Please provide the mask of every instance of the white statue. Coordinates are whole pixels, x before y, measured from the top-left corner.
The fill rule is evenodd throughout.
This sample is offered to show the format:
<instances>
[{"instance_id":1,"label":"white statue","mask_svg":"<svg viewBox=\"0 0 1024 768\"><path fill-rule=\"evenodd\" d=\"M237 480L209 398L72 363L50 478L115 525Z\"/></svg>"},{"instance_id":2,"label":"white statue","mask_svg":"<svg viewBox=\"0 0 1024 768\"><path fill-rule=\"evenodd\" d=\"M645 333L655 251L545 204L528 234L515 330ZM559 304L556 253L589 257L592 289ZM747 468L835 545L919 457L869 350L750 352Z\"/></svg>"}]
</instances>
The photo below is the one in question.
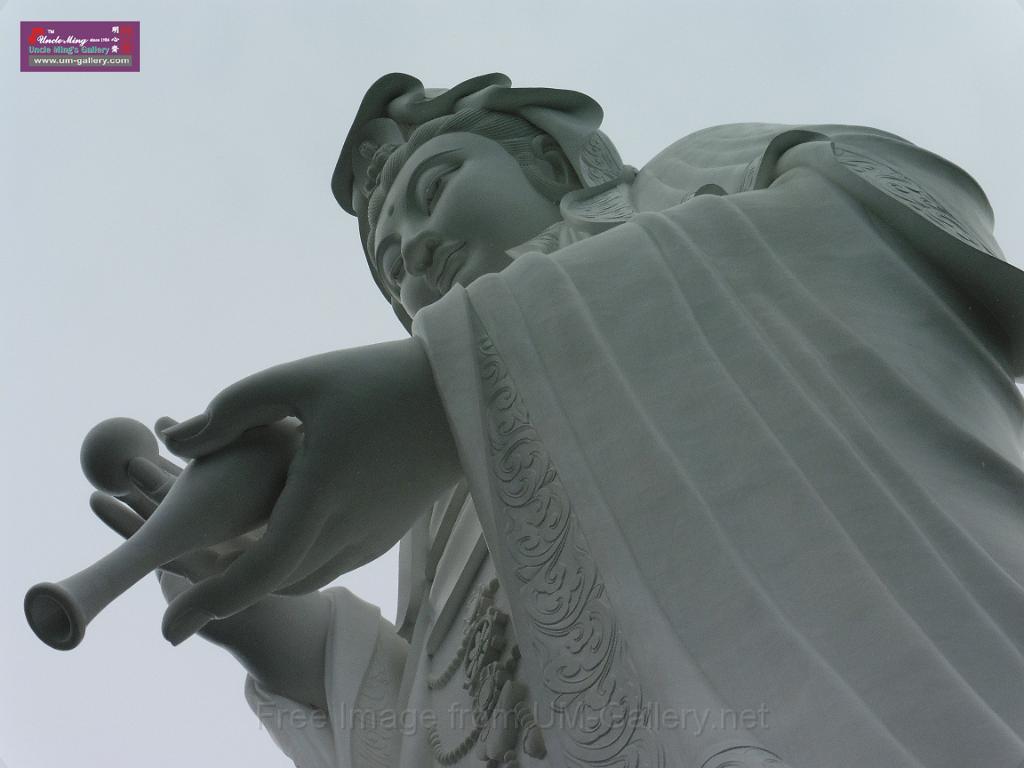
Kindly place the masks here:
<instances>
[{"instance_id":1,"label":"white statue","mask_svg":"<svg viewBox=\"0 0 1024 768\"><path fill-rule=\"evenodd\" d=\"M638 171L624 164L599 128L601 109L582 93L513 87L501 75L476 78L447 91L428 91L407 75L389 75L367 92L334 174L334 195L359 220L371 272L412 335L409 340L325 354L263 371L222 391L202 415L162 430L167 447L183 458L231 456L245 431L293 416L302 422L301 444L261 537L218 559L215 575L174 568L197 583L166 576L165 636L176 644L197 631L233 650L250 672L252 707L321 713L330 728L278 723L275 736L300 767L453 764L584 766L1016 766L1024 759L1024 541L1021 400L1013 381L1022 371L1021 273L1001 259L984 194L962 169L889 133L860 127L749 124L713 127L680 140ZM428 629L406 642L379 613L344 591L312 591L389 549L464 474L504 602L484 589L468 618L505 606L523 659L488 699L480 677L471 677L475 705L520 713L511 730L477 722L475 751L439 749L439 731L407 733L394 721L353 729L344 722L345 707L431 707ZM130 468L152 507L173 479L169 468L138 458ZM94 505L127 536L142 520L107 496ZM712 718L699 728L685 718L690 713L767 712L762 718Z\"/></svg>"}]
</instances>

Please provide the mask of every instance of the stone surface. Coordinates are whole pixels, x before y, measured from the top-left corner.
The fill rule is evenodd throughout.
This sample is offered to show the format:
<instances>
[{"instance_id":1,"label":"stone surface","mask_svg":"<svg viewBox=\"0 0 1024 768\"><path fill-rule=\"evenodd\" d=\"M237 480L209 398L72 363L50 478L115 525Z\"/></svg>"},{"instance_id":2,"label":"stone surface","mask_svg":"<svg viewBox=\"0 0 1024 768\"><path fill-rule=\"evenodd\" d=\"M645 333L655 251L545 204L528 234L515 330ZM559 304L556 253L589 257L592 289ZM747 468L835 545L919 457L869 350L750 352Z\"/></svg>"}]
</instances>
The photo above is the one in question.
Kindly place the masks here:
<instances>
[{"instance_id":1,"label":"stone surface","mask_svg":"<svg viewBox=\"0 0 1024 768\"><path fill-rule=\"evenodd\" d=\"M358 218L370 272L412 339L291 362L232 385L201 415L163 433L168 447L181 456L231 455L240 432L289 414L303 417L305 439L261 545L244 548L233 567L176 595L174 604L221 617L199 630L236 653L251 675L250 706L325 715L331 727L315 731L282 724L271 733L300 766L670 766L1017 765L1024 759L1024 688L1006 683L1024 676L1024 527L1020 512L1024 410L1013 380L1024 372L1023 274L1002 260L985 195L962 169L885 131L860 126L743 124L713 127L681 139L638 170L621 162L592 99L569 90L514 88L501 74L475 78L447 90L427 90L406 74L378 80L360 106L331 182L338 203ZM399 628L344 592L300 596L385 550L403 535ZM408 732L382 715L405 709L441 717ZM345 715L357 710L382 716L353 729Z\"/></svg>"}]
</instances>

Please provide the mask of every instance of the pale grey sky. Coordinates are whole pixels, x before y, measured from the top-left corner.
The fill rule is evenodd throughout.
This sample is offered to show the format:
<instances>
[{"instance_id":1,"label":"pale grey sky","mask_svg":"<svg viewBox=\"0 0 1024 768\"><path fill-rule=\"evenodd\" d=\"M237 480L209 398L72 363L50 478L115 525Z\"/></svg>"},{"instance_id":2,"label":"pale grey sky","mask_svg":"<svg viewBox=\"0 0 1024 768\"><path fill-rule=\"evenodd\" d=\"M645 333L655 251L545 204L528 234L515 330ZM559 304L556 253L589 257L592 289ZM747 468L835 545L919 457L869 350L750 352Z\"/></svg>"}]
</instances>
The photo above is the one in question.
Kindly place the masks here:
<instances>
[{"instance_id":1,"label":"pale grey sky","mask_svg":"<svg viewBox=\"0 0 1024 768\"><path fill-rule=\"evenodd\" d=\"M241 670L229 656L197 639L173 649L159 635L163 603L154 579L147 579L96 619L81 647L64 655L39 644L23 621L21 600L28 585L63 577L106 552L117 541L87 510L88 485L78 472L78 443L94 422L122 414L150 422L160 415L190 416L224 385L266 366L330 349L401 337L403 332L367 276L354 225L329 195L329 176L363 90L385 71L409 71L434 88L490 71L504 71L518 84L574 88L594 96L606 109L604 129L635 166L691 130L726 122L839 122L874 125L904 136L959 163L980 181L996 211L997 233L1011 261L1024 262L1021 168L1024 151L1024 12L1015 0L691 0L459 2L144 2L0 0L0 229L6 236L0 285L0 386L8 424L0 458L6 502L0 548L0 758L9 768L239 766L282 768L288 765L244 704ZM141 74L18 73L19 20L140 19ZM394 552L341 581L394 615L397 561Z\"/></svg>"}]
</instances>

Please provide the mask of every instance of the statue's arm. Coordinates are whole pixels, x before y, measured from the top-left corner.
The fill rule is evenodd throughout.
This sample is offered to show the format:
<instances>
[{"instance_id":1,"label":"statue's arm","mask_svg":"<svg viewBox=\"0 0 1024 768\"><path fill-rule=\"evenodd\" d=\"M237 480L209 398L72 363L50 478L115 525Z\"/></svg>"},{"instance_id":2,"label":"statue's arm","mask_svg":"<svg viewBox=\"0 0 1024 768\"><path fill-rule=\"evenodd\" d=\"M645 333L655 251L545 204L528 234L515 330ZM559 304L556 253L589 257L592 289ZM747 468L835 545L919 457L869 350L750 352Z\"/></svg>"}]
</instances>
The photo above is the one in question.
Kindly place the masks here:
<instances>
[{"instance_id":1,"label":"statue's arm","mask_svg":"<svg viewBox=\"0 0 1024 768\"><path fill-rule=\"evenodd\" d=\"M362 600L343 587L332 587L319 594L330 602L332 614L326 635L324 681L326 707L314 708L266 685L251 674L247 678L245 692L248 705L280 749L302 768L365 768L370 765L396 765L401 738L397 717L401 683L408 653L408 643L398 635L393 624L382 617L377 607Z\"/></svg>"},{"instance_id":2,"label":"statue's arm","mask_svg":"<svg viewBox=\"0 0 1024 768\"><path fill-rule=\"evenodd\" d=\"M296 701L323 709L327 705L324 689L325 643L333 613L330 600L318 591L309 594L289 597L269 595L243 611L225 619L209 622L201 634L207 640L226 649L239 661L249 674L267 688ZM89 503L95 514L114 531L127 539L133 536L167 495L178 478L169 462L161 465L143 458L132 460L129 476L137 492L121 499L100 492L94 493ZM197 582L217 573L218 554L213 550L197 550L170 563L157 573L165 599L170 602Z\"/></svg>"},{"instance_id":3,"label":"statue's arm","mask_svg":"<svg viewBox=\"0 0 1024 768\"><path fill-rule=\"evenodd\" d=\"M335 697L355 698L357 685L344 682L358 679L367 665L367 649L382 641L392 664L404 661L404 641L397 637L394 627L380 617L378 609L341 588L293 596L269 595L230 617L209 622L199 634L230 652L264 690L306 706L327 711L330 697L324 682L331 679L338 689L347 686L353 690L334 690ZM135 535L178 480L177 469L169 462L156 463L142 457L131 460L129 477L136 492L119 499L102 492L94 493L89 502L94 512L105 524L126 539ZM195 583L219 573L225 558L237 557L237 548L246 546L242 540L207 550L196 550L173 561L157 572L165 599L171 602ZM327 665L331 664L333 674L328 674Z\"/></svg>"},{"instance_id":4,"label":"statue's arm","mask_svg":"<svg viewBox=\"0 0 1024 768\"><path fill-rule=\"evenodd\" d=\"M339 587L292 597L269 595L228 618L208 622L199 634L230 652L247 671L246 698L253 711L280 749L298 764L310 768L335 768L340 765L362 765L356 757L364 749L350 741L357 737L348 729L335 727L335 720L357 710L375 710L381 717L376 727L357 736L370 744L375 754L397 755L400 734L393 720L382 719L397 711L400 684L409 645L381 615L377 607L363 601L344 588ZM93 510L107 525L126 538L137 532L177 479L171 463L159 465L146 459L133 459L130 475L137 492L124 501L98 491L90 500ZM232 547L194 551L170 563L157 574L165 596L170 602L200 579L208 578L225 556L232 557Z\"/></svg>"},{"instance_id":5,"label":"statue's arm","mask_svg":"<svg viewBox=\"0 0 1024 768\"><path fill-rule=\"evenodd\" d=\"M196 457L227 448L247 429L294 414L304 425L303 444L290 465L287 482L274 507L265 533L222 573L200 582L174 600L165 619L165 636L177 643L199 630L211 618L226 618L273 593L304 593L327 584L338 575L375 559L400 539L427 505L457 480L460 470L459 458L427 357L416 338L333 352L277 366L236 383L218 395L204 414L164 431L166 446L180 456Z\"/></svg>"}]
</instances>

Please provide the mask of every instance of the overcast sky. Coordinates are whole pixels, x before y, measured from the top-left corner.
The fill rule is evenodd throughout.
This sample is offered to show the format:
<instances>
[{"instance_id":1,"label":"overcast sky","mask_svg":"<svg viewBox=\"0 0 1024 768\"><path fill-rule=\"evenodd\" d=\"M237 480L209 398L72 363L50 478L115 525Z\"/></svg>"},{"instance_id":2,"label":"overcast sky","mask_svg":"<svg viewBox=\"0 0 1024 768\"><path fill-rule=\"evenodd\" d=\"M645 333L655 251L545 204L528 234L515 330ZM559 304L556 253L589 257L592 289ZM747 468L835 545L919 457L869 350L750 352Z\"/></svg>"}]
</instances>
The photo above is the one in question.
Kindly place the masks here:
<instances>
[{"instance_id":1,"label":"overcast sky","mask_svg":"<svg viewBox=\"0 0 1024 768\"><path fill-rule=\"evenodd\" d=\"M328 179L364 88L386 71L406 71L437 88L492 70L506 72L515 84L570 87L593 95L606 109L604 128L628 163L639 166L673 140L708 125L738 121L867 123L897 133L956 162L978 178L996 210L997 234L1011 262L1024 260L1024 106L1024 12L1016 0L695 0L610 2L546 0L427 2L133 2L0 2L0 255L0 384L6 427L0 451L4 505L0 552L0 764L11 768L288 767L243 701L243 672L229 656L196 638L174 649L159 635L163 602L154 579L148 578L96 619L81 647L64 655L40 644L21 615L24 590L36 581L60 579L99 557L118 542L88 511L89 486L78 471L79 441L94 423L117 414L151 423L164 413L181 418L197 413L220 388L255 370L322 351L401 337L404 333L366 274L354 223L334 204ZM19 73L19 20L141 20L141 73ZM340 581L394 618L397 578L396 552Z\"/></svg>"}]
</instances>

